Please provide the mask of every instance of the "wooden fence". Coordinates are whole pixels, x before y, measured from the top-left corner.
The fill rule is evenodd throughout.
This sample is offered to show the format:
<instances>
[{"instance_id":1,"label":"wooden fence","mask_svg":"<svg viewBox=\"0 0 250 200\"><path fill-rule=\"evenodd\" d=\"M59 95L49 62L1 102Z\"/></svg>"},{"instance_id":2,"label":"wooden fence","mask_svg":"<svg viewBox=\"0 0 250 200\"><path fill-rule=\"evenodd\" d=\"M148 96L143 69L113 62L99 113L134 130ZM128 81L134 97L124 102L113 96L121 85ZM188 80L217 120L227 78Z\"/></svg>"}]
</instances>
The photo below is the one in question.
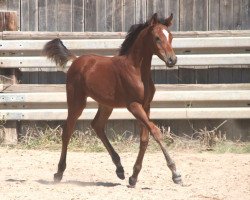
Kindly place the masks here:
<instances>
[{"instance_id":1,"label":"wooden fence","mask_svg":"<svg viewBox=\"0 0 250 200\"><path fill-rule=\"evenodd\" d=\"M92 51L107 54L115 53L120 43L131 24L138 23L146 20L152 13L157 12L161 16L166 17L172 12L175 18L172 29L177 42L175 45L180 65L171 70L167 70L155 59L152 73L155 83L166 84L195 84L195 88L200 87L199 93L205 98L209 97L205 85L200 86L199 84L215 84L213 91L217 91L217 97L223 99L212 106L222 107L220 116L230 118L230 111L224 106L236 107L235 114L222 128L233 138L249 138L250 130L248 112L249 100L246 96L249 89L248 84L240 83L250 83L249 52L249 39L239 37L249 37L249 31L227 31L231 30L250 30L250 0L119 0L0 0L0 10L15 10L18 16L17 25L20 31L39 31L37 32L3 32L1 41L4 46L0 46L1 52L0 72L5 72L11 67L12 77L18 76L18 70L12 70L20 68L23 75L19 80L25 85L1 85L1 91L16 93L27 90L26 84L65 84L65 73L54 70L56 69L36 53L41 49L42 41L37 51L31 48L34 43L27 43L22 40L45 40L43 31L48 31L46 40L58 37L68 40L80 38L84 35L85 39L88 37L92 39L108 38L112 35L116 35L117 43L106 53L102 50L91 49L86 50L87 42L86 40L82 49L73 50L79 55L83 53ZM214 120L215 118L207 113L203 118L196 121L197 117L183 119L183 115L176 120L162 120L158 121L158 125L169 126L174 133L180 134L184 132L188 134L199 128L212 128L220 124L220 120ZM126 121L110 121L107 127L121 133L125 131L137 132L137 126L128 117ZM16 105L27 107L39 103L31 102L22 103L18 102L8 103L12 96L4 95L0 106L7 105L4 109L15 109ZM185 38L199 38L204 37L203 45L209 49L199 47L199 41L195 43L196 48L187 48L189 39L186 39L187 43L179 43L183 45L178 47L177 38L180 42L182 37L185 42ZM24 132L26 121L10 121L5 125L12 130ZM228 100L229 96L234 92L244 98L236 102ZM230 88L230 92L226 92L220 97L222 83L231 83L225 87ZM33 88L49 88L45 85L28 85L29 90ZM207 37L213 37L213 46L221 42L222 46L208 47L211 41ZM81 129L89 125L89 121L77 123ZM45 66L37 68L33 63L45 62ZM242 107L242 111L248 113L245 115L235 116ZM205 106L199 102L192 105L205 108ZM104 34L95 33L91 31L104 31L109 32ZM193 62L188 64L180 60L189 61L185 56L189 56L189 60ZM21 119L23 115L18 112L16 120ZM188 107L189 102L182 103L182 107ZM201 56L200 62L193 60L192 55L197 59ZM188 93L195 89L190 85ZM180 90L176 98L182 98ZM214 56L209 62L205 63L210 56ZM238 37L237 40L224 37ZM15 42L19 45L12 49ZM228 30L222 32L214 30ZM178 31L192 31L183 33ZM181 85L170 86L175 88ZM237 55L233 58L232 53ZM23 50L30 47L28 51ZM160 119L156 117L155 121ZM223 57L226 53L227 57Z\"/></svg>"},{"instance_id":2,"label":"wooden fence","mask_svg":"<svg viewBox=\"0 0 250 200\"><path fill-rule=\"evenodd\" d=\"M131 24L138 23L144 21L155 12L159 13L163 18L173 12L175 19L173 27L173 31L197 31L220 30L239 30L250 29L250 2L247 0L0 0L0 10L12 10L17 11L19 18L18 26L21 31L71 31L75 32L80 31L127 31Z\"/></svg>"},{"instance_id":3,"label":"wooden fence","mask_svg":"<svg viewBox=\"0 0 250 200\"><path fill-rule=\"evenodd\" d=\"M163 85L157 85L157 90L156 95L152 104L152 119L161 121L166 123L166 120L186 120L192 130L201 124L191 125L196 123L193 120L211 120L220 119L243 120L244 123L249 123L250 113L249 102L250 104L250 89L249 84L226 84L202 85L198 84L182 85ZM1 69L20 69L24 72L34 68L48 70L50 74L52 69L55 71L60 70L52 63L41 55L41 51L44 45L48 40L48 36L54 38L55 36L61 38L67 47L76 53L97 53L109 56L113 54L119 47L123 40L125 33L68 33L64 32L49 34L46 32L13 32L3 32L0 44L0 54L2 55L0 65ZM247 70L250 62L250 55L248 51L250 43L249 31L218 31L216 32L173 32L174 37L173 45L178 55L178 60L177 65L189 68L198 65L201 69L209 65L215 69L222 69L230 64L235 69L242 68L244 65ZM55 120L65 120L67 112L66 107L65 86L61 84L57 85L48 85L2 84L0 88L2 92L0 96L0 117L8 121L21 121L21 124L26 121ZM132 115L125 109L116 109L111 117L114 126L120 119L129 121L126 126L132 132L136 131L134 123L130 121L134 119ZM88 107L79 119L92 120L96 112L96 105L90 98L88 101ZM166 68L164 63L154 56L152 62L152 73L165 72ZM11 128L17 130L17 123L15 128L12 122ZM244 129L242 132L249 131Z\"/></svg>"},{"instance_id":4,"label":"wooden fence","mask_svg":"<svg viewBox=\"0 0 250 200\"><path fill-rule=\"evenodd\" d=\"M116 31L127 31L131 24L138 23L144 21L155 12L164 17L168 16L171 12L174 13L174 23L172 29L174 31L192 31L237 30L245 30L250 29L250 2L247 0L153 0L0 0L0 9L7 10L13 10L17 12L18 17L17 24L20 31L47 31L52 32L57 31L61 32L70 31L76 32L89 31L106 31L111 32ZM242 68L234 68L230 64L221 69L208 66L205 68L200 69L198 65L187 68L183 66L170 71L164 70L155 71L153 75L155 83L166 84L192 84L199 83L203 84L216 83L243 83L250 82L250 70L243 65ZM40 83L47 84L65 83L65 75L60 72L49 72L41 70L34 69L28 72L24 72L21 81L25 84L36 84Z\"/></svg>"}]
</instances>

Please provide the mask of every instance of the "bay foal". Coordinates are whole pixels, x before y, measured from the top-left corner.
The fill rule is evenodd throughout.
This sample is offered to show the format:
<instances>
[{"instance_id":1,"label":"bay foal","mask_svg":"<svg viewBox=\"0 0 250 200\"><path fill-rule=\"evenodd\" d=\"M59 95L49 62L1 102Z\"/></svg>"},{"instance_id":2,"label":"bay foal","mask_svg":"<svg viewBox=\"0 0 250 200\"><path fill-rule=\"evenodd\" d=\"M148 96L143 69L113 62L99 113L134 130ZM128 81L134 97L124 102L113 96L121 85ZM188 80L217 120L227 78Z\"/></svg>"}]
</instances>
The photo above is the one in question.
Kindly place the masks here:
<instances>
[{"instance_id":1,"label":"bay foal","mask_svg":"<svg viewBox=\"0 0 250 200\"><path fill-rule=\"evenodd\" d=\"M155 92L155 87L151 77L151 60L154 53L170 67L174 66L177 60L176 56L172 48L172 36L168 29L172 22L173 15L166 19L160 23L156 13L154 14L149 21L143 24L133 25L129 31L122 45L118 56L111 57L107 57L96 55L84 55L77 57L70 52L63 44L60 39L55 39L47 43L44 48L43 53L58 65L63 67L70 60L74 61L67 72L66 90L67 94L68 116L63 128L62 139L62 150L57 172L54 176L54 180L58 182L62 179L63 173L66 168L66 161L67 147L76 122L86 105L87 96L93 98L99 105L97 114L91 124L97 135L101 140L109 153L116 167L116 174L121 179L125 178L123 168L119 156L110 143L106 136L104 129L106 123L114 108L121 107L126 107L140 123L141 128L140 135L140 146L139 153L134 166L132 175L129 179L129 185L135 186L142 164L143 159L149 140L149 132L158 143L166 159L168 166L172 173L172 178L175 183L181 183L181 177L176 171L176 167L174 162L169 155L164 145L161 130L149 119L150 105Z\"/></svg>"}]
</instances>

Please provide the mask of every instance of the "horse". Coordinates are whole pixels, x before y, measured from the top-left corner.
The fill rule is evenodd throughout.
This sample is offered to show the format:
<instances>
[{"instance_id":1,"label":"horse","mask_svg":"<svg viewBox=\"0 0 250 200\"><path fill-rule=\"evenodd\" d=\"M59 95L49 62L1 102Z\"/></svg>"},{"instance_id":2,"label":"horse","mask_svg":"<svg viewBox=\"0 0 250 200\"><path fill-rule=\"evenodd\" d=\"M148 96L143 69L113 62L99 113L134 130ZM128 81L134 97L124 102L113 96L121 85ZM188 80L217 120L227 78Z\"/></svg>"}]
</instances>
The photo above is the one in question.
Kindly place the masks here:
<instances>
[{"instance_id":1,"label":"horse","mask_svg":"<svg viewBox=\"0 0 250 200\"><path fill-rule=\"evenodd\" d=\"M87 97L93 98L98 104L98 110L96 115L91 123L92 127L106 148L112 159L116 167L116 174L121 180L125 179L124 171L120 157L110 143L105 133L104 127L114 108L121 107L126 107L140 123L140 143L139 152L133 168L132 176L129 177L129 186L135 187L142 164L143 158L148 145L150 133L159 145L165 157L168 166L172 173L172 181L177 184L182 184L181 175L177 172L175 163L164 146L162 131L149 119L150 111L150 104L153 98L155 91L155 87L151 75L151 62L153 54L157 55L169 68L173 67L177 62L177 58L172 47L172 35L168 28L172 25L173 13L161 22L156 12L147 22L131 26L120 48L119 54L112 57L108 57L97 55L83 55L79 57L70 52L58 38L50 41L44 46L43 53L46 57L54 62L59 66L64 67L69 60L73 61L67 72L66 87L68 111L68 115L63 127L62 138L62 149L57 171L54 175L54 182L60 182L66 167L66 163L67 147L77 120L85 107Z\"/></svg>"}]
</instances>

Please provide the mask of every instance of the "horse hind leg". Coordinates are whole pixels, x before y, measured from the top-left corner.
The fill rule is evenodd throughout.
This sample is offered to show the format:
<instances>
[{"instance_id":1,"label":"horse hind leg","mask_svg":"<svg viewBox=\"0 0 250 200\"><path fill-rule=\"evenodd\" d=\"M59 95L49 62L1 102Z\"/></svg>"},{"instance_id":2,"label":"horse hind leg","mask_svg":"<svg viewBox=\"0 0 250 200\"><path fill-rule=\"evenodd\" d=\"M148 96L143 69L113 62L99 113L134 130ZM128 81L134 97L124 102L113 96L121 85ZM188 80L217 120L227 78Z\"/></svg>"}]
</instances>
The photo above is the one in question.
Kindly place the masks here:
<instances>
[{"instance_id":1,"label":"horse hind leg","mask_svg":"<svg viewBox=\"0 0 250 200\"><path fill-rule=\"evenodd\" d=\"M77 120L81 114L86 105L86 98L83 94L79 89L74 89L73 87L67 86L67 94L68 112L68 116L66 121L64 124L62 136L62 145L61 156L58 165L58 169L57 173L54 174L54 181L56 182L60 182L63 176L63 174L66 168L66 159L68 144L71 137Z\"/></svg>"},{"instance_id":2,"label":"horse hind leg","mask_svg":"<svg viewBox=\"0 0 250 200\"><path fill-rule=\"evenodd\" d=\"M104 128L107 121L112 112L113 108L108 107L101 105L99 105L99 108L97 113L94 119L91 124L92 127L95 131L97 135L101 140L109 153L111 157L113 162L116 166L116 173L119 178L123 180L125 178L123 166L121 164L120 158L119 156L110 143L105 133Z\"/></svg>"}]
</instances>

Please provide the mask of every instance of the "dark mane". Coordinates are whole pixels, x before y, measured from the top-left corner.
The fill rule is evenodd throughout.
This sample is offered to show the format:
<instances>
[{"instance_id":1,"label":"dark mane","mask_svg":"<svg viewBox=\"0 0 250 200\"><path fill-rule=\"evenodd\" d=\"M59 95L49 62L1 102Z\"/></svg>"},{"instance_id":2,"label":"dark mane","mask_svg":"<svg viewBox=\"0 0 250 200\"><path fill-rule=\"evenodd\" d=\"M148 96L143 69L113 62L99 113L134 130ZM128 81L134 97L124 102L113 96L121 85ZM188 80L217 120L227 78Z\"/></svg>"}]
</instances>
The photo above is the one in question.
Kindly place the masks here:
<instances>
[{"instance_id":1,"label":"dark mane","mask_svg":"<svg viewBox=\"0 0 250 200\"><path fill-rule=\"evenodd\" d=\"M124 41L123 42L121 46L119 51L119 55L127 55L131 47L139 34L142 30L148 26L148 24L146 21L145 23L137 24L132 25L127 33L127 34Z\"/></svg>"},{"instance_id":2,"label":"dark mane","mask_svg":"<svg viewBox=\"0 0 250 200\"><path fill-rule=\"evenodd\" d=\"M130 49L140 32L149 25L149 23L148 21L144 23L136 24L132 25L127 33L127 34L124 41L123 42L120 48L119 53L120 57L122 55L128 55ZM160 20L159 18L159 23L164 24L164 20L162 17Z\"/></svg>"}]
</instances>

